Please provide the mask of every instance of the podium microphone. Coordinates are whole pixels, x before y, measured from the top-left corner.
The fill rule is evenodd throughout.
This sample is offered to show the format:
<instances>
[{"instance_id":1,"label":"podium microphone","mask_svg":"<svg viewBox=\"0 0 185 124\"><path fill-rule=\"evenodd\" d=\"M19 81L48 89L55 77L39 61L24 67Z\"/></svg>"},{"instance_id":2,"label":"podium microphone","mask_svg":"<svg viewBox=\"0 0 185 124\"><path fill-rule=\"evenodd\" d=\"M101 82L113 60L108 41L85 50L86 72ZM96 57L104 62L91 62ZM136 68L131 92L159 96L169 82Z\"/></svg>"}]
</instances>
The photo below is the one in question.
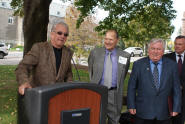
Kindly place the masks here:
<instances>
[{"instance_id":1,"label":"podium microphone","mask_svg":"<svg viewBox=\"0 0 185 124\"><path fill-rule=\"evenodd\" d=\"M79 82L81 80L80 77L78 70L74 61L73 57L72 56L72 61L76 71L78 78Z\"/></svg>"}]
</instances>

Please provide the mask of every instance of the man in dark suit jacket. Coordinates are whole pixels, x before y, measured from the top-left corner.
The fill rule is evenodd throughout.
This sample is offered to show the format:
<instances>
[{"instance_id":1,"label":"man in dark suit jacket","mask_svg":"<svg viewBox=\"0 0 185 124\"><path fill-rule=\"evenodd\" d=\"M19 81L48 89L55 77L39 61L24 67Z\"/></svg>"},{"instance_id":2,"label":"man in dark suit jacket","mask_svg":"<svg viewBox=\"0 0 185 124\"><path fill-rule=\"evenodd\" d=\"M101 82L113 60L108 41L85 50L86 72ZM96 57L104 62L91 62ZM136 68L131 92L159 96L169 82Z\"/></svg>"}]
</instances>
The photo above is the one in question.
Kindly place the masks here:
<instances>
[{"instance_id":1,"label":"man in dark suit jacket","mask_svg":"<svg viewBox=\"0 0 185 124\"><path fill-rule=\"evenodd\" d=\"M170 117L170 115L168 107L168 96L170 96L172 91L173 93L173 111L171 114L171 116L175 116L180 112L181 108L181 100L180 81L178 75L177 67L176 63L169 59L164 57L163 57L165 45L162 39L152 39L149 44L148 51L148 53L149 57L146 57L134 62L132 72L130 76L128 87L127 104L130 113L134 115L136 115L136 124L170 124L169 115Z\"/></svg>"},{"instance_id":2,"label":"man in dark suit jacket","mask_svg":"<svg viewBox=\"0 0 185 124\"><path fill-rule=\"evenodd\" d=\"M59 20L56 20L52 27L50 35L51 35L51 42L43 42L34 44L31 50L25 55L23 59L19 64L15 71L17 80L19 85L18 92L19 92L18 99L18 124L26 124L26 117L24 117L24 105L22 95L24 95L26 87L27 88L32 88L45 85L52 84L59 82L63 82L72 81L72 77L71 60L73 54L71 50L64 45L67 39L67 37L69 33L67 24Z\"/></svg>"},{"instance_id":3,"label":"man in dark suit jacket","mask_svg":"<svg viewBox=\"0 0 185 124\"><path fill-rule=\"evenodd\" d=\"M185 36L180 35L175 38L175 52L170 53L165 55L164 56L169 58L176 62L179 66L178 69L180 80L181 87L182 93L182 106L181 113L179 115L172 118L172 123L175 124L184 124L185 118L185 91L184 93L185 85L185 60L184 62L185 58Z\"/></svg>"},{"instance_id":4,"label":"man in dark suit jacket","mask_svg":"<svg viewBox=\"0 0 185 124\"><path fill-rule=\"evenodd\" d=\"M124 80L128 70L130 62L130 54L122 50L117 48L116 46L118 42L118 35L116 31L114 30L108 30L106 33L104 41L104 47L100 48L96 48L93 50L91 52L88 59L88 65L89 69L90 81L92 83L94 83L107 86L109 88L108 93L108 105L107 110L108 124L118 124L121 112L122 107L123 93L123 86ZM108 62L107 57L108 59L109 52L110 54L111 64L108 64L108 67L106 66ZM111 72L109 77L105 76L107 72ZM107 81L111 83L108 85Z\"/></svg>"}]
</instances>

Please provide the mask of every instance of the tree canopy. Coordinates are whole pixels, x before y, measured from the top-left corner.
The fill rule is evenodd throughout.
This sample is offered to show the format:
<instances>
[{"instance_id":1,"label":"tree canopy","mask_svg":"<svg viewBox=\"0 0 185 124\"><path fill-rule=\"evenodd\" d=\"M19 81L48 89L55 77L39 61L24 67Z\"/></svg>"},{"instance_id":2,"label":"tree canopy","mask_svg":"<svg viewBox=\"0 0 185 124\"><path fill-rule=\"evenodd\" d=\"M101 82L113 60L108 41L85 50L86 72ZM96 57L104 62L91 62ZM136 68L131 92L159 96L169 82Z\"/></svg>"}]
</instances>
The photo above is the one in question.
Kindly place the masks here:
<instances>
[{"instance_id":1,"label":"tree canopy","mask_svg":"<svg viewBox=\"0 0 185 124\"><path fill-rule=\"evenodd\" d=\"M83 0L79 0L74 3L75 4L81 12L81 15L77 24L80 24L84 17L89 14L94 12L93 8L96 6L102 7L101 8L106 11L109 11L109 15L104 20L100 22L96 29L97 31L105 33L104 32L108 29L116 29L121 37L122 41L126 42L127 45L131 44L133 45L132 41L134 41L134 44L140 44L142 47L149 40L152 38L158 37L159 38L168 39L172 33L174 29L174 28L171 24L171 20L175 18L175 13L177 12L173 9L172 4L172 0L97 0L89 1Z\"/></svg>"},{"instance_id":2,"label":"tree canopy","mask_svg":"<svg viewBox=\"0 0 185 124\"><path fill-rule=\"evenodd\" d=\"M176 11L172 8L172 0L74 0L74 4L80 12L80 15L77 22L77 28L83 22L85 17L95 12L95 7L98 7L104 10L109 12L109 15L102 21L99 24L95 29L103 34L107 29L116 29L118 32L122 41L126 44L126 46L133 42L135 44L142 45L152 38L156 37L166 39L168 39L173 32L174 28L171 24L171 20L175 18ZM44 6L41 4L44 4L47 10L49 9L50 1L45 4L46 0L24 0L24 15L28 11L27 7L34 6L38 6L31 9L40 15L49 18L48 11L41 11L39 11L39 7ZM21 10L21 5L23 0L12 0L12 5L19 10ZM35 16L29 15L29 20L34 20ZM41 20L37 18L37 22L34 22L40 24ZM38 29L46 36L46 32L42 32L42 28ZM29 40L24 41L27 42L33 42L35 41ZM30 5L26 6L27 2ZM47 22L46 23L42 26L46 26ZM35 32L34 30L28 33ZM28 18L26 16L23 18ZM65 1L71 1L67 0Z\"/></svg>"}]
</instances>

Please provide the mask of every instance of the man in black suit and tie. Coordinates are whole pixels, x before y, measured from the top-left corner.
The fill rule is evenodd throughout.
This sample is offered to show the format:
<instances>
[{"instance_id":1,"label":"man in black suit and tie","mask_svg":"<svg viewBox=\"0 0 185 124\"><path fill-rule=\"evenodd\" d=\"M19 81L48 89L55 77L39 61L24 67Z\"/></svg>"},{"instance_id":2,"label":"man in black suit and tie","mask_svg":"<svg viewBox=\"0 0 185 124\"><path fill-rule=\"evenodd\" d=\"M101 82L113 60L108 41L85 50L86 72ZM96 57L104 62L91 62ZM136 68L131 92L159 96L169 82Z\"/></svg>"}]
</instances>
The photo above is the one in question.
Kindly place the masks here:
<instances>
[{"instance_id":1,"label":"man in black suit and tie","mask_svg":"<svg viewBox=\"0 0 185 124\"><path fill-rule=\"evenodd\" d=\"M180 35L175 38L175 52L170 53L165 55L164 56L169 58L176 62L178 65L178 71L180 79L181 88L182 92L182 106L181 113L179 115L172 118L172 123L175 124L184 124L185 118L185 91L184 93L185 85L185 60L184 62L185 58L185 36Z\"/></svg>"},{"instance_id":2,"label":"man in black suit and tie","mask_svg":"<svg viewBox=\"0 0 185 124\"><path fill-rule=\"evenodd\" d=\"M170 118L169 120L170 115L171 114L171 116L176 116L181 110L181 98L180 81L178 75L177 64L173 61L165 57L162 57L164 53L165 44L163 40L161 39L152 39L149 44L148 49L148 57L146 57L134 62L132 72L130 76L128 87L127 102L127 104L129 111L132 115L136 115L136 124L170 124ZM168 98L171 94L173 91L172 99L173 97L173 109L171 113L170 113L169 111L168 104Z\"/></svg>"}]
</instances>

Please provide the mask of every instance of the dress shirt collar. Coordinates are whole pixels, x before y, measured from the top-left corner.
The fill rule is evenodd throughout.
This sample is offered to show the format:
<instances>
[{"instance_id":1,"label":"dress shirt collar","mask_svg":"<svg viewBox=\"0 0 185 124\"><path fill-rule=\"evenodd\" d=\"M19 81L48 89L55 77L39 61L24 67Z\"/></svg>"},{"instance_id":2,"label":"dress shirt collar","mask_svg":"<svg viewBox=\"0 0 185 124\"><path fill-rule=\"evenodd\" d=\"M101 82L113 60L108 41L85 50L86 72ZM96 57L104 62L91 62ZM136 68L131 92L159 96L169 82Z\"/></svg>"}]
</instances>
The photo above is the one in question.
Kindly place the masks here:
<instances>
[{"instance_id":1,"label":"dress shirt collar","mask_svg":"<svg viewBox=\"0 0 185 124\"><path fill-rule=\"evenodd\" d=\"M176 59L178 63L179 56L177 55L181 55L182 63L184 61L184 57L185 51L183 53L179 54L175 52L176 56Z\"/></svg>"},{"instance_id":2,"label":"dress shirt collar","mask_svg":"<svg viewBox=\"0 0 185 124\"><path fill-rule=\"evenodd\" d=\"M154 62L159 64L157 65L162 65L162 58L157 62ZM151 60L150 59L150 64L154 64L155 63Z\"/></svg>"},{"instance_id":3,"label":"dress shirt collar","mask_svg":"<svg viewBox=\"0 0 185 124\"><path fill-rule=\"evenodd\" d=\"M111 51L107 50L106 48L106 54L107 56L109 52L111 52L111 55L116 55L116 48L115 48Z\"/></svg>"}]
</instances>

